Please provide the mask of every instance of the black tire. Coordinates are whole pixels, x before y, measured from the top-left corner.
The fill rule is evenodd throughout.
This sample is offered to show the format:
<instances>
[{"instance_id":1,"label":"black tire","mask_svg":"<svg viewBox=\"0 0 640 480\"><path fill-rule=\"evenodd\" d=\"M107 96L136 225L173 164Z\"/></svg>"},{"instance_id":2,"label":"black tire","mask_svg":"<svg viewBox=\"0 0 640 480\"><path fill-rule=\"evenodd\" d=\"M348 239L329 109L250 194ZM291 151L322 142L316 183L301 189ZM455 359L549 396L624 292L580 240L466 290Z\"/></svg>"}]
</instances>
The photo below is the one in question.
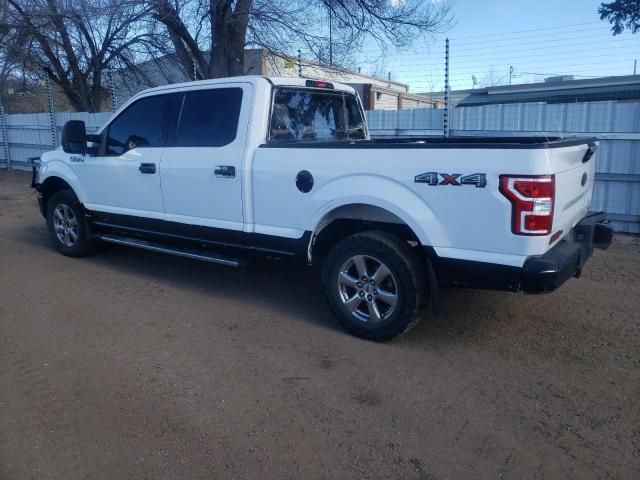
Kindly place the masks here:
<instances>
[{"instance_id":1,"label":"black tire","mask_svg":"<svg viewBox=\"0 0 640 480\"><path fill-rule=\"evenodd\" d=\"M75 194L70 190L65 190L54 193L49 199L46 206L46 217L48 230L52 241L58 251L64 255L72 257L82 257L90 254L94 252L96 247L96 243L91 234L90 229L86 222L82 208ZM69 232L64 232L66 228ZM67 220L62 220L66 217Z\"/></svg>"},{"instance_id":2,"label":"black tire","mask_svg":"<svg viewBox=\"0 0 640 480\"><path fill-rule=\"evenodd\" d=\"M331 249L322 266L322 286L329 305L341 324L354 335L374 341L388 341L408 331L416 325L421 317L421 307L426 303L427 291L426 270L420 257L406 242L394 235L380 231L368 231L349 236L338 243ZM372 270L377 270L382 262L390 273L380 284L374 283ZM362 261L359 257L364 257L364 271L370 273L365 282L361 275L359 284L355 285L351 282L361 270ZM387 300L393 298L387 294L395 292L396 296L394 306L387 305ZM355 310L351 311L362 293L364 298ZM368 281L372 290L366 289ZM375 292L375 297L367 292Z\"/></svg>"}]
</instances>

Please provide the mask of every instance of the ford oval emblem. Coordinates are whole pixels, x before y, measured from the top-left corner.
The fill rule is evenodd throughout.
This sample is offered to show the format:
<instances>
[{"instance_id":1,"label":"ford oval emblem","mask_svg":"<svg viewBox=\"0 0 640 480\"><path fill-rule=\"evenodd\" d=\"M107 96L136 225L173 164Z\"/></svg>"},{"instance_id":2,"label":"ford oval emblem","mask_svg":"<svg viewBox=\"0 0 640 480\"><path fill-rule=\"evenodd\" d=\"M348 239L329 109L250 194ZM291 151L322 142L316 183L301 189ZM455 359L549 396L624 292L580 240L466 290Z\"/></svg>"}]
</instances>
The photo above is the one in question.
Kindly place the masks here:
<instances>
[{"instance_id":1,"label":"ford oval emblem","mask_svg":"<svg viewBox=\"0 0 640 480\"><path fill-rule=\"evenodd\" d=\"M584 186L586 185L588 176L587 175L586 171L585 173L583 173L581 180L581 185Z\"/></svg>"}]
</instances>

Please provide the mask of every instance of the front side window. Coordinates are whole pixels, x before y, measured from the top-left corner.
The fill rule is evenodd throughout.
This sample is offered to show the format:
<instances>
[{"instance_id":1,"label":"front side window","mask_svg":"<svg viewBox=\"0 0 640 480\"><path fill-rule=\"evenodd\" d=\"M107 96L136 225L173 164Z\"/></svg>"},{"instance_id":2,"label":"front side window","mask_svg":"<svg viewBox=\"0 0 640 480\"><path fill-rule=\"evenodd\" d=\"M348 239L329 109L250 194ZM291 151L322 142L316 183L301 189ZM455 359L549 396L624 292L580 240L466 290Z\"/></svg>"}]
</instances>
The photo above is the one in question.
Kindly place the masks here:
<instances>
[{"instance_id":1,"label":"front side window","mask_svg":"<svg viewBox=\"0 0 640 480\"><path fill-rule=\"evenodd\" d=\"M339 91L320 91L308 89L286 87L275 89L270 126L270 142L313 141L360 140L366 137L365 124L360 106L355 95Z\"/></svg>"},{"instance_id":2,"label":"front side window","mask_svg":"<svg viewBox=\"0 0 640 480\"><path fill-rule=\"evenodd\" d=\"M167 95L159 95L138 100L121 113L108 127L106 138L105 153L109 155L121 155L130 150L137 148L163 146L163 130L164 114L167 101Z\"/></svg>"},{"instance_id":3,"label":"front side window","mask_svg":"<svg viewBox=\"0 0 640 480\"><path fill-rule=\"evenodd\" d=\"M175 146L192 147L219 147L227 145L234 141L236 137L242 101L242 88L221 88L187 92L185 95L178 125L175 142Z\"/></svg>"}]
</instances>

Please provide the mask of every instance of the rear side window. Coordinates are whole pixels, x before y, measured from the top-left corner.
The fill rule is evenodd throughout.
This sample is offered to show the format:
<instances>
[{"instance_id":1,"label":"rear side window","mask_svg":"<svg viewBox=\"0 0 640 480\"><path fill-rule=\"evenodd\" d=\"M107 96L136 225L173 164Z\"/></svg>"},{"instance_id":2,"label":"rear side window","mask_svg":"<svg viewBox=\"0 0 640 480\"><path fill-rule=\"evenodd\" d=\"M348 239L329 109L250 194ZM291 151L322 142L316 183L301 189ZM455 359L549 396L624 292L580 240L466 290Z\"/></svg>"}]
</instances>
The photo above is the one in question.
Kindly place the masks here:
<instances>
[{"instance_id":1,"label":"rear side window","mask_svg":"<svg viewBox=\"0 0 640 480\"><path fill-rule=\"evenodd\" d=\"M189 147L207 146L212 147L219 147L229 144L235 140L237 134L238 124L242 100L242 88L224 88L222 89L199 90L186 93L179 120L175 145Z\"/></svg>"},{"instance_id":2,"label":"rear side window","mask_svg":"<svg viewBox=\"0 0 640 480\"><path fill-rule=\"evenodd\" d=\"M109 126L106 140L105 151L106 155L120 155L135 148L163 146L163 134L164 114L167 101L167 94L144 98L135 102L117 117Z\"/></svg>"},{"instance_id":3,"label":"rear side window","mask_svg":"<svg viewBox=\"0 0 640 480\"><path fill-rule=\"evenodd\" d=\"M312 141L358 140L366 137L365 124L360 106L355 95L339 91L323 91L288 87L286 88L277 88L274 93L273 107L271 117L269 138L271 142Z\"/></svg>"}]
</instances>

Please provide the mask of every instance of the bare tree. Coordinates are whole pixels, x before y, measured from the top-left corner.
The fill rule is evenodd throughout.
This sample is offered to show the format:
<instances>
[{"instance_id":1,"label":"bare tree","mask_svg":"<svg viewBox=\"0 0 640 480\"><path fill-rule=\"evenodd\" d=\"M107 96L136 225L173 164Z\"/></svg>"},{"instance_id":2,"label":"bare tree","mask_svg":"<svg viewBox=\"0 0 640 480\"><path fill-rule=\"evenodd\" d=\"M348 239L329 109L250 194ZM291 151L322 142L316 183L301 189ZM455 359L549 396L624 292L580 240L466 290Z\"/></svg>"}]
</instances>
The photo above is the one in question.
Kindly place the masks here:
<instances>
[{"instance_id":1,"label":"bare tree","mask_svg":"<svg viewBox=\"0 0 640 480\"><path fill-rule=\"evenodd\" d=\"M4 94L7 80L14 66L15 60L15 54L12 52L13 48L0 48L0 100ZM6 45L10 44L12 31L7 21L6 20L8 16L8 4L6 0L0 0L0 45Z\"/></svg>"},{"instance_id":2,"label":"bare tree","mask_svg":"<svg viewBox=\"0 0 640 480\"><path fill-rule=\"evenodd\" d=\"M201 78L243 74L245 48L262 48L279 57L291 57L299 47L305 58L324 64L332 63L344 66L365 42L373 42L383 49L389 46L404 47L417 38L432 35L447 26L451 19L448 5L444 2L426 0L148 0L156 19L166 27L167 42L186 71L195 64ZM331 31L327 28L331 17Z\"/></svg>"},{"instance_id":3,"label":"bare tree","mask_svg":"<svg viewBox=\"0 0 640 480\"><path fill-rule=\"evenodd\" d=\"M111 0L6 0L7 12L3 23L7 36L2 42L0 50L13 61L22 62L26 69L36 75L43 72L64 92L72 106L79 111L98 111L103 93L102 83L105 71L110 68L128 68L135 69L136 59L154 49L156 34L153 30L141 30L139 22L150 14L150 7L142 2Z\"/></svg>"}]
</instances>

